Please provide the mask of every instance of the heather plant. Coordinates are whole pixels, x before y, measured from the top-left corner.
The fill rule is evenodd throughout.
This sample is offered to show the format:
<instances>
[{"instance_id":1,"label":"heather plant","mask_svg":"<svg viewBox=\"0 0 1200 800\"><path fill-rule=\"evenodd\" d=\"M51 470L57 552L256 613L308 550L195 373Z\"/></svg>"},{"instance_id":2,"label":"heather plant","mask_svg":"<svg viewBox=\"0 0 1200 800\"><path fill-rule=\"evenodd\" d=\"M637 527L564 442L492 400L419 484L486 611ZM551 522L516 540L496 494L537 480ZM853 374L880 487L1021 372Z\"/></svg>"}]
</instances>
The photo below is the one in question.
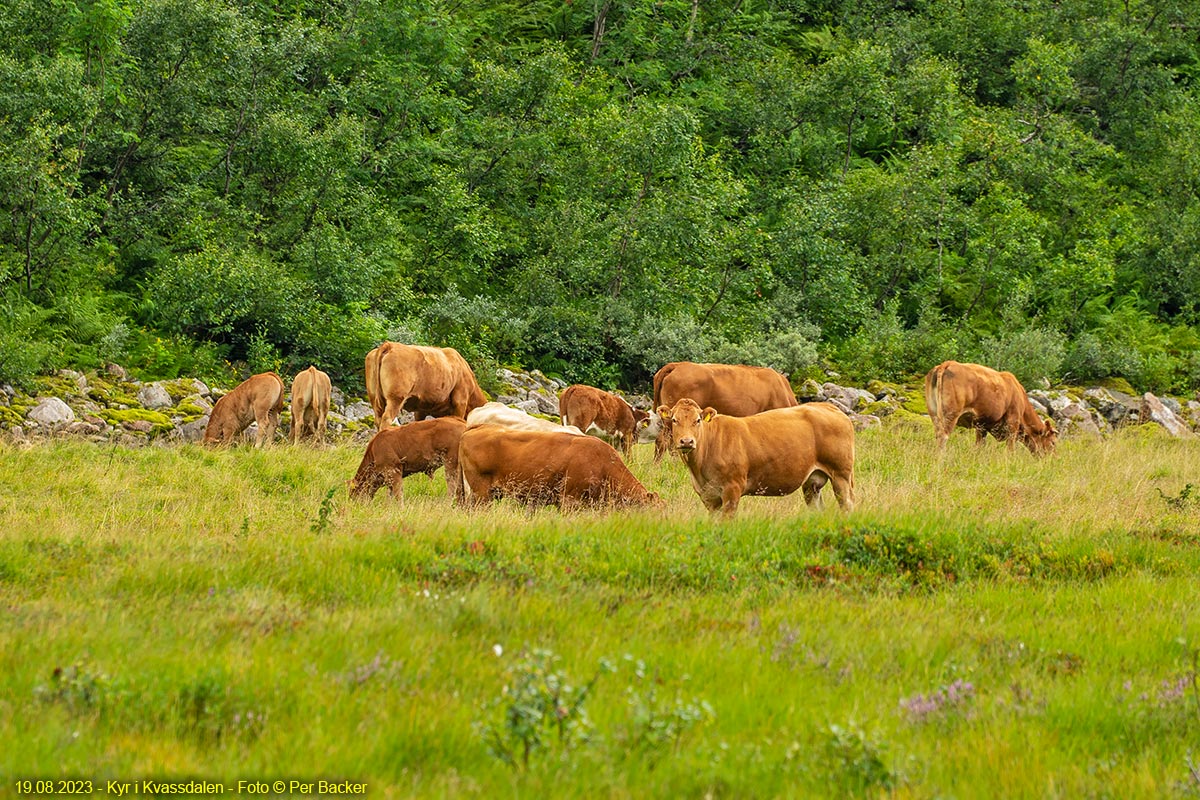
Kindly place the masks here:
<instances>
[{"instance_id":1,"label":"heather plant","mask_svg":"<svg viewBox=\"0 0 1200 800\"><path fill-rule=\"evenodd\" d=\"M927 694L917 694L900 700L899 706L910 722L921 723L937 718L943 718L954 712L961 712L975 697L976 691L973 684L962 679L957 679L951 683Z\"/></svg>"}]
</instances>

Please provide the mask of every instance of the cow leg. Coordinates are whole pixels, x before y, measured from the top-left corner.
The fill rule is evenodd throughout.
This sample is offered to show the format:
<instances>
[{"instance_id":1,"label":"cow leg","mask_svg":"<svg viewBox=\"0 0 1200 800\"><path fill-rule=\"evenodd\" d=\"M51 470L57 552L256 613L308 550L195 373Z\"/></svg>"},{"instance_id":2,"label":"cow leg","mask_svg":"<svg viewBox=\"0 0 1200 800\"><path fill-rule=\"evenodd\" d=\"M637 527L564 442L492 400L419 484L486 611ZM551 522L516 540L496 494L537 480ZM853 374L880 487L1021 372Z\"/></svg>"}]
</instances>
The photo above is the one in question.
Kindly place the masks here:
<instances>
[{"instance_id":1,"label":"cow leg","mask_svg":"<svg viewBox=\"0 0 1200 800\"><path fill-rule=\"evenodd\" d=\"M396 418L400 415L407 398L400 398L398 401L393 398L388 398L379 426L379 430L384 430L394 425Z\"/></svg>"},{"instance_id":2,"label":"cow leg","mask_svg":"<svg viewBox=\"0 0 1200 800\"><path fill-rule=\"evenodd\" d=\"M725 518L730 518L736 515L744 487L738 483L727 484L722 490L721 497L721 510Z\"/></svg>"},{"instance_id":3,"label":"cow leg","mask_svg":"<svg viewBox=\"0 0 1200 800\"><path fill-rule=\"evenodd\" d=\"M669 438L666 434L664 425L664 429L655 441L655 449L653 463L657 465L661 462L664 453L669 448Z\"/></svg>"},{"instance_id":4,"label":"cow leg","mask_svg":"<svg viewBox=\"0 0 1200 800\"><path fill-rule=\"evenodd\" d=\"M852 481L852 476L836 474L830 477L835 496L841 509L848 512L853 510L855 503Z\"/></svg>"},{"instance_id":5,"label":"cow leg","mask_svg":"<svg viewBox=\"0 0 1200 800\"><path fill-rule=\"evenodd\" d=\"M399 503L403 503L403 479L404 475L403 471L398 469L389 471L388 480L390 497L395 501Z\"/></svg>"},{"instance_id":6,"label":"cow leg","mask_svg":"<svg viewBox=\"0 0 1200 800\"><path fill-rule=\"evenodd\" d=\"M278 423L278 416L272 408L264 413L256 412L255 419L258 426L256 434L255 447L260 448L273 441L275 429Z\"/></svg>"},{"instance_id":7,"label":"cow leg","mask_svg":"<svg viewBox=\"0 0 1200 800\"><path fill-rule=\"evenodd\" d=\"M814 471L804 483L802 489L804 498L807 505L811 507L815 502L817 508L822 508L820 493L829 478L824 472L818 471Z\"/></svg>"}]
</instances>

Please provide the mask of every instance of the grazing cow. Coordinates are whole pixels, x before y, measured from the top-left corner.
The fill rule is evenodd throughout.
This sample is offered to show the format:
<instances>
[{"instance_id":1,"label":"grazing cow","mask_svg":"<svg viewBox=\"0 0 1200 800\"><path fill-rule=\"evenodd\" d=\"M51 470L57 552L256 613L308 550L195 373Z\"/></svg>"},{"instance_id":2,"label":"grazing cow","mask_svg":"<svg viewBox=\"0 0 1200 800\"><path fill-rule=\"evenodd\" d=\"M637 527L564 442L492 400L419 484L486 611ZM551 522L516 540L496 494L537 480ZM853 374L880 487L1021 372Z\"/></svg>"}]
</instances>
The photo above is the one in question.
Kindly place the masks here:
<instances>
[{"instance_id":1,"label":"grazing cow","mask_svg":"<svg viewBox=\"0 0 1200 800\"><path fill-rule=\"evenodd\" d=\"M297 443L303 438L310 437L319 442L324 441L327 425L327 417L331 400L332 386L328 375L313 365L295 376L292 386L291 415L291 441L293 445Z\"/></svg>"},{"instance_id":2,"label":"grazing cow","mask_svg":"<svg viewBox=\"0 0 1200 800\"><path fill-rule=\"evenodd\" d=\"M498 402L489 402L469 412L467 416L467 425L473 427L490 424L513 430L520 430L569 433L573 435L583 435L583 431L578 427L567 425L560 425L531 415L523 411Z\"/></svg>"},{"instance_id":3,"label":"grazing cow","mask_svg":"<svg viewBox=\"0 0 1200 800\"><path fill-rule=\"evenodd\" d=\"M392 342L385 342L367 354L365 361L365 380L369 401L375 414L376 426L381 430L391 425L402 410L412 411L417 418L455 416L464 419L471 410L487 402L470 367L455 349L406 345Z\"/></svg>"},{"instance_id":4,"label":"grazing cow","mask_svg":"<svg viewBox=\"0 0 1200 800\"><path fill-rule=\"evenodd\" d=\"M924 392L927 406L934 427L939 449L943 449L955 425L976 429L976 444L982 444L989 433L998 439L1006 441L1011 450L1018 439L1035 455L1051 454L1056 446L1057 434L1052 421L1042 419L1033 408L1023 387L1011 372L1000 372L981 365L947 361L934 368L926 375Z\"/></svg>"},{"instance_id":5,"label":"grazing cow","mask_svg":"<svg viewBox=\"0 0 1200 800\"><path fill-rule=\"evenodd\" d=\"M411 474L424 473L431 477L438 468L444 466L448 492L452 501L460 497L461 481L458 466L459 441L466 426L465 422L455 417L444 417L419 421L382 431L376 434L368 444L355 476L349 483L350 497L360 500L371 500L381 486L388 485L392 499L403 500L403 478Z\"/></svg>"},{"instance_id":6,"label":"grazing cow","mask_svg":"<svg viewBox=\"0 0 1200 800\"><path fill-rule=\"evenodd\" d=\"M217 401L210 413L210 418L203 437L204 443L228 445L253 422L257 422L256 448L272 441L284 403L284 382L274 371L251 376Z\"/></svg>"},{"instance_id":7,"label":"grazing cow","mask_svg":"<svg viewBox=\"0 0 1200 800\"><path fill-rule=\"evenodd\" d=\"M624 399L614 394L587 385L575 384L564 389L559 398L559 412L563 425L573 425L587 434L610 438L614 445L619 444L626 460L630 458L634 442L639 440L638 436L650 426L650 416L647 412L634 408Z\"/></svg>"},{"instance_id":8,"label":"grazing cow","mask_svg":"<svg viewBox=\"0 0 1200 800\"><path fill-rule=\"evenodd\" d=\"M701 407L711 407L721 414L736 417L745 417L767 410L796 406L796 398L786 377L770 368L743 365L703 364L688 362L672 362L662 367L653 377L653 408L664 406L671 408L679 399L690 398ZM664 422L656 439L654 461L659 463L672 438Z\"/></svg>"},{"instance_id":9,"label":"grazing cow","mask_svg":"<svg viewBox=\"0 0 1200 800\"><path fill-rule=\"evenodd\" d=\"M735 514L742 495L783 496L803 487L805 502L812 506L826 482L831 482L840 507L849 511L854 505L853 480L855 437L852 423L844 413L829 403L812 403L789 408L771 410L744 417L719 415L713 408L702 408L688 397L671 407L661 406L657 412L670 423L672 444L691 473L693 487L710 511L722 510L727 517Z\"/></svg>"},{"instance_id":10,"label":"grazing cow","mask_svg":"<svg viewBox=\"0 0 1200 800\"><path fill-rule=\"evenodd\" d=\"M506 496L531 505L557 505L562 509L581 505L638 506L658 504L659 500L636 479L613 448L597 438L560 432L516 431L490 425L467 428L460 441L459 462L465 503L475 504Z\"/></svg>"}]
</instances>

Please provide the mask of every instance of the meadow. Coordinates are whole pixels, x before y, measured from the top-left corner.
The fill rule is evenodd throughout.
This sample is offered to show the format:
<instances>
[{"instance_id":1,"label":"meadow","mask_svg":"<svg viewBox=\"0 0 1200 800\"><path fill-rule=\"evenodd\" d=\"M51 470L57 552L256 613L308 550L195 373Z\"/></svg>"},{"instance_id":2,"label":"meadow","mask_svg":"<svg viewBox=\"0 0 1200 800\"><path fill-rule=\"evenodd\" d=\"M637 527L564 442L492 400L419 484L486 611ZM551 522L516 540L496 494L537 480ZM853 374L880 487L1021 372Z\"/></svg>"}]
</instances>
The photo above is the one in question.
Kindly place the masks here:
<instances>
[{"instance_id":1,"label":"meadow","mask_svg":"<svg viewBox=\"0 0 1200 800\"><path fill-rule=\"evenodd\" d=\"M653 466L650 446L636 447L632 469L667 505L655 511L569 514L502 503L474 512L449 507L442 478L409 477L401 506L380 492L370 504L353 504L344 491L362 446L211 450L193 446L124 449L65 441L0 450L0 794L16 796L15 780L66 776L94 781L158 778L251 779L362 781L372 797L1200 797L1200 588L1200 446L1136 426L1104 440L1068 440L1046 460L991 444L977 450L964 430L939 457L930 425L902 421L858 436L857 510L806 509L801 498L746 498L735 521L708 516L677 459Z\"/></svg>"}]
</instances>

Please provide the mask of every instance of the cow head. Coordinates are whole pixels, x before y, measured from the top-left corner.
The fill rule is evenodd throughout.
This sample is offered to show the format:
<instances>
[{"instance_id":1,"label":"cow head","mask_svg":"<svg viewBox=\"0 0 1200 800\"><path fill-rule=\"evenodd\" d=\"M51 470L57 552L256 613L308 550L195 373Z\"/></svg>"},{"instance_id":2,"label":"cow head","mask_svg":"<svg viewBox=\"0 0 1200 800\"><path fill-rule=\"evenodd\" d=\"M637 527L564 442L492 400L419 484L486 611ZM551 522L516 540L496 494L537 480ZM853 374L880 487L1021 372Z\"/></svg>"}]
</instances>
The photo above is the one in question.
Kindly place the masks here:
<instances>
[{"instance_id":1,"label":"cow head","mask_svg":"<svg viewBox=\"0 0 1200 800\"><path fill-rule=\"evenodd\" d=\"M1051 419L1039 420L1042 424L1039 428L1032 425L1025 425L1022 434L1022 441L1034 455L1039 456L1048 455L1054 452L1057 442L1058 434Z\"/></svg>"},{"instance_id":2,"label":"cow head","mask_svg":"<svg viewBox=\"0 0 1200 800\"><path fill-rule=\"evenodd\" d=\"M662 421L660 415L652 412L648 413L637 409L632 409L635 421L634 430L634 438L637 443L652 443L657 439L662 428Z\"/></svg>"},{"instance_id":3,"label":"cow head","mask_svg":"<svg viewBox=\"0 0 1200 800\"><path fill-rule=\"evenodd\" d=\"M683 398L676 403L674 408L668 409L665 405L660 407L658 411L669 431L672 446L682 454L687 455L697 447L701 438L703 425L714 417L717 412L711 408L701 409L696 402L688 398Z\"/></svg>"}]
</instances>

